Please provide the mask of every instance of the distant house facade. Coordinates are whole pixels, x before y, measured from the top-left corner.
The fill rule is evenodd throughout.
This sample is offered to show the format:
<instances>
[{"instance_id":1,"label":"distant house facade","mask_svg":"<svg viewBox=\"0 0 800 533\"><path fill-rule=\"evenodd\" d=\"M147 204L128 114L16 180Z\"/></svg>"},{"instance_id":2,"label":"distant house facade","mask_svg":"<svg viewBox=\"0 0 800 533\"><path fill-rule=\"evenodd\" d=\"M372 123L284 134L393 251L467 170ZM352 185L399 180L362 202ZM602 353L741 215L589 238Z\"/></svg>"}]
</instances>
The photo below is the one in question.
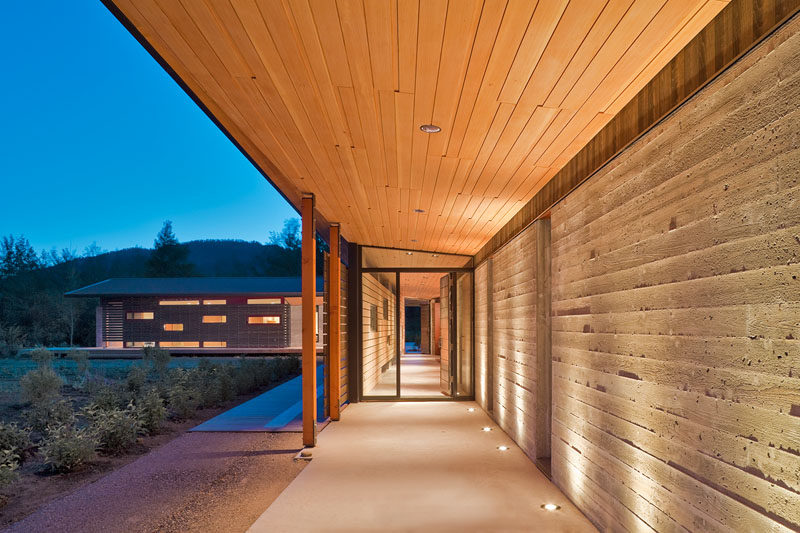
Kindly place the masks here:
<instances>
[{"instance_id":1,"label":"distant house facade","mask_svg":"<svg viewBox=\"0 0 800 533\"><path fill-rule=\"evenodd\" d=\"M295 348L301 345L300 299L301 277L218 278L113 278L69 292L65 296L100 298L96 312L96 347L110 349L139 348L153 346L176 350L267 349ZM319 293L317 300L317 333L319 342L322 329L322 277L317 282Z\"/></svg>"}]
</instances>

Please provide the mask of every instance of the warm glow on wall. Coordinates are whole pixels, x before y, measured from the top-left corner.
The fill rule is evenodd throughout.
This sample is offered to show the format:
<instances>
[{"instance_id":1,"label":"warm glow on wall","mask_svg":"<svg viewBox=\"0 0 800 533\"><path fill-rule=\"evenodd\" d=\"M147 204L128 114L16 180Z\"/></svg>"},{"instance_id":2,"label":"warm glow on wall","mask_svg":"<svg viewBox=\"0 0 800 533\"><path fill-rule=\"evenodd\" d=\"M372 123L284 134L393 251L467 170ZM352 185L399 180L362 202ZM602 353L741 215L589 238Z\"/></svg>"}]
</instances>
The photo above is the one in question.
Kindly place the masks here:
<instances>
[{"instance_id":1,"label":"warm glow on wall","mask_svg":"<svg viewBox=\"0 0 800 533\"><path fill-rule=\"evenodd\" d=\"M156 343L153 341L126 341L125 346L130 348L153 347Z\"/></svg>"},{"instance_id":2,"label":"warm glow on wall","mask_svg":"<svg viewBox=\"0 0 800 533\"><path fill-rule=\"evenodd\" d=\"M226 315L205 315L201 318L203 323L226 323L227 319Z\"/></svg>"},{"instance_id":3,"label":"warm glow on wall","mask_svg":"<svg viewBox=\"0 0 800 533\"><path fill-rule=\"evenodd\" d=\"M283 299L279 298L248 298L247 301L248 304L266 304L270 305L281 304Z\"/></svg>"},{"instance_id":4,"label":"warm glow on wall","mask_svg":"<svg viewBox=\"0 0 800 533\"><path fill-rule=\"evenodd\" d=\"M227 301L228 300L222 299L210 299L208 300L203 300L203 305L226 305Z\"/></svg>"},{"instance_id":5,"label":"warm glow on wall","mask_svg":"<svg viewBox=\"0 0 800 533\"><path fill-rule=\"evenodd\" d=\"M225 341L204 341L203 343L203 347L210 348L223 348L227 347L227 342Z\"/></svg>"},{"instance_id":6,"label":"warm glow on wall","mask_svg":"<svg viewBox=\"0 0 800 533\"><path fill-rule=\"evenodd\" d=\"M199 300L160 300L158 305L165 306L182 306L195 305L199 305Z\"/></svg>"},{"instance_id":7,"label":"warm glow on wall","mask_svg":"<svg viewBox=\"0 0 800 533\"><path fill-rule=\"evenodd\" d=\"M248 324L281 324L281 316L248 316Z\"/></svg>"},{"instance_id":8,"label":"warm glow on wall","mask_svg":"<svg viewBox=\"0 0 800 533\"><path fill-rule=\"evenodd\" d=\"M164 324L163 327L164 331L183 331L184 329L183 324L181 323L173 323L169 324Z\"/></svg>"},{"instance_id":9,"label":"warm glow on wall","mask_svg":"<svg viewBox=\"0 0 800 533\"><path fill-rule=\"evenodd\" d=\"M153 312L128 312L125 317L129 320L151 320L155 317Z\"/></svg>"},{"instance_id":10,"label":"warm glow on wall","mask_svg":"<svg viewBox=\"0 0 800 533\"><path fill-rule=\"evenodd\" d=\"M160 347L171 348L199 348L199 341L162 341L158 343Z\"/></svg>"}]
</instances>

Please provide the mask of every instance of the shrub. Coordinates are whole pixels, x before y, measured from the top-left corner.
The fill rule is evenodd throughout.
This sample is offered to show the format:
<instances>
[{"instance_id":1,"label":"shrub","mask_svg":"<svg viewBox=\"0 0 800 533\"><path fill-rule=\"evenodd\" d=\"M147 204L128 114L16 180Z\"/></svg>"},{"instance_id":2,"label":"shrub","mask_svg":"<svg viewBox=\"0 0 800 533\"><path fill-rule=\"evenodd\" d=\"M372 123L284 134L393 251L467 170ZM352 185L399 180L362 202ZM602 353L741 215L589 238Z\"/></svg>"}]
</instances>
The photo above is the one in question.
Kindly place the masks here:
<instances>
[{"instance_id":1,"label":"shrub","mask_svg":"<svg viewBox=\"0 0 800 533\"><path fill-rule=\"evenodd\" d=\"M190 382L188 373L184 369L179 369L175 374L172 382L168 390L168 401L169 407L175 417L185 419L192 417L200 404L201 399L201 395L197 388Z\"/></svg>"},{"instance_id":2,"label":"shrub","mask_svg":"<svg viewBox=\"0 0 800 533\"><path fill-rule=\"evenodd\" d=\"M15 454L20 460L30 448L31 444L29 433L20 427L15 423L8 423L0 422L0 450L4 451L8 451Z\"/></svg>"},{"instance_id":3,"label":"shrub","mask_svg":"<svg viewBox=\"0 0 800 533\"><path fill-rule=\"evenodd\" d=\"M37 363L38 367L50 366L52 359L52 353L48 350L44 348L39 347L29 352L30 359Z\"/></svg>"},{"instance_id":4,"label":"shrub","mask_svg":"<svg viewBox=\"0 0 800 533\"><path fill-rule=\"evenodd\" d=\"M142 429L134 404L130 403L125 409L101 409L91 405L83 410L90 423L90 427L97 439L99 448L107 453L118 454L127 450L135 443Z\"/></svg>"},{"instance_id":5,"label":"shrub","mask_svg":"<svg viewBox=\"0 0 800 533\"><path fill-rule=\"evenodd\" d=\"M111 410L124 407L128 402L128 395L115 384L103 384L98 386L92 390L90 403L95 409Z\"/></svg>"},{"instance_id":6,"label":"shrub","mask_svg":"<svg viewBox=\"0 0 800 533\"><path fill-rule=\"evenodd\" d=\"M136 401L136 416L141 426L142 430L148 434L153 434L157 433L166 417L166 409L163 401L156 389L150 388L139 397Z\"/></svg>"},{"instance_id":7,"label":"shrub","mask_svg":"<svg viewBox=\"0 0 800 533\"><path fill-rule=\"evenodd\" d=\"M17 479L18 457L12 450L2 449L0 452L0 488L5 488Z\"/></svg>"},{"instance_id":8,"label":"shrub","mask_svg":"<svg viewBox=\"0 0 800 533\"><path fill-rule=\"evenodd\" d=\"M146 384L148 372L144 367L137 365L130 367L126 379L125 386L128 391L134 393L139 393Z\"/></svg>"},{"instance_id":9,"label":"shrub","mask_svg":"<svg viewBox=\"0 0 800 533\"><path fill-rule=\"evenodd\" d=\"M166 373L171 357L169 351L156 347L148 347L143 347L143 360L151 365L155 373L159 376L163 377Z\"/></svg>"},{"instance_id":10,"label":"shrub","mask_svg":"<svg viewBox=\"0 0 800 533\"><path fill-rule=\"evenodd\" d=\"M94 435L86 429L79 429L70 424L51 428L43 440L39 449L43 456L44 462L52 471L65 472L73 471L93 458L96 451L97 441Z\"/></svg>"},{"instance_id":11,"label":"shrub","mask_svg":"<svg viewBox=\"0 0 800 533\"><path fill-rule=\"evenodd\" d=\"M80 350L74 350L69 353L69 359L76 363L77 371L80 374L85 375L89 372L90 366L88 356L88 352Z\"/></svg>"},{"instance_id":12,"label":"shrub","mask_svg":"<svg viewBox=\"0 0 800 533\"><path fill-rule=\"evenodd\" d=\"M46 432L49 427L55 427L72 424L75 419L75 414L71 402L65 399L56 399L45 402L35 403L22 413L23 418L31 429L42 434Z\"/></svg>"},{"instance_id":13,"label":"shrub","mask_svg":"<svg viewBox=\"0 0 800 533\"><path fill-rule=\"evenodd\" d=\"M27 336L22 328L14 325L4 326L0 323L0 356L5 357L13 357L17 355L24 344Z\"/></svg>"},{"instance_id":14,"label":"shrub","mask_svg":"<svg viewBox=\"0 0 800 533\"><path fill-rule=\"evenodd\" d=\"M29 402L35 404L46 403L55 399L58 397L63 381L53 369L48 366L41 366L38 368L30 371L23 376L20 380L23 401Z\"/></svg>"}]
</instances>

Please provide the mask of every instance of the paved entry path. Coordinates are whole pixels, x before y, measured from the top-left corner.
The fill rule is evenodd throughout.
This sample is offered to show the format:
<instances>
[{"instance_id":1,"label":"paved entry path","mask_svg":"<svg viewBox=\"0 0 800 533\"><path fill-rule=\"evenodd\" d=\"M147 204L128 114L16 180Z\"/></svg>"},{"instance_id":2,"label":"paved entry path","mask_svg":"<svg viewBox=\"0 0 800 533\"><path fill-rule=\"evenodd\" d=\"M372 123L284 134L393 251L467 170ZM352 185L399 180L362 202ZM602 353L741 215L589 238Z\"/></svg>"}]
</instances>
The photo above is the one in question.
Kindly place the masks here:
<instances>
[{"instance_id":1,"label":"paved entry path","mask_svg":"<svg viewBox=\"0 0 800 533\"><path fill-rule=\"evenodd\" d=\"M210 419L190 430L194 432L289 432L302 431L302 377L299 376L274 388L215 417ZM318 422L322 423L326 420L323 414L324 410L324 365L317 365L317 402Z\"/></svg>"},{"instance_id":2,"label":"paved entry path","mask_svg":"<svg viewBox=\"0 0 800 533\"><path fill-rule=\"evenodd\" d=\"M470 532L507 531L560 533L569 532L595 532L595 528L559 490L543 476L530 460L474 402L372 402L351 404L342 414L341 421L332 423L321 433L311 462L250 528L252 533L301 532ZM546 502L562 506L560 510L553 512L539 508ZM507 451L497 450L500 445L509 446ZM493 428L488 433L480 430L485 426Z\"/></svg>"}]
</instances>

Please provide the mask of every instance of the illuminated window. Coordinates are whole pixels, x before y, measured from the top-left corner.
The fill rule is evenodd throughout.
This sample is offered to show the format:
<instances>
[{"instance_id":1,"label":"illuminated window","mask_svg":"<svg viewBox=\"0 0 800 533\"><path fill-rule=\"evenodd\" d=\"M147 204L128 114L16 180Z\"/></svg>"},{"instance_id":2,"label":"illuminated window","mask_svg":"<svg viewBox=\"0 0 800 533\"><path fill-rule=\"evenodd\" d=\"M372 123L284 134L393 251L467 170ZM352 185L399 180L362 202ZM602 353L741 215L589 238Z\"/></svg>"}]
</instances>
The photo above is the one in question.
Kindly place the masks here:
<instances>
[{"instance_id":1,"label":"illuminated window","mask_svg":"<svg viewBox=\"0 0 800 533\"><path fill-rule=\"evenodd\" d=\"M128 347L153 347L155 346L155 342L151 341L126 341L125 346Z\"/></svg>"},{"instance_id":2,"label":"illuminated window","mask_svg":"<svg viewBox=\"0 0 800 533\"><path fill-rule=\"evenodd\" d=\"M373 304L370 304L370 331L375 332L378 330L377 306Z\"/></svg>"},{"instance_id":3,"label":"illuminated window","mask_svg":"<svg viewBox=\"0 0 800 533\"><path fill-rule=\"evenodd\" d=\"M160 347L171 348L199 348L199 341L162 341L158 343Z\"/></svg>"},{"instance_id":4,"label":"illuminated window","mask_svg":"<svg viewBox=\"0 0 800 533\"><path fill-rule=\"evenodd\" d=\"M227 342L225 341L204 341L203 343L203 347L214 348L223 348L227 347Z\"/></svg>"},{"instance_id":5,"label":"illuminated window","mask_svg":"<svg viewBox=\"0 0 800 533\"><path fill-rule=\"evenodd\" d=\"M247 301L248 304L268 304L272 305L277 304L282 304L282 298L248 298Z\"/></svg>"},{"instance_id":6,"label":"illuminated window","mask_svg":"<svg viewBox=\"0 0 800 533\"><path fill-rule=\"evenodd\" d=\"M248 324L281 324L281 316L248 316Z\"/></svg>"},{"instance_id":7,"label":"illuminated window","mask_svg":"<svg viewBox=\"0 0 800 533\"><path fill-rule=\"evenodd\" d=\"M151 320L155 317L153 312L127 312L126 316L128 320Z\"/></svg>"},{"instance_id":8,"label":"illuminated window","mask_svg":"<svg viewBox=\"0 0 800 533\"><path fill-rule=\"evenodd\" d=\"M388 304L388 300L387 298L383 298L383 318L384 320L388 320L388 308L389 308Z\"/></svg>"},{"instance_id":9,"label":"illuminated window","mask_svg":"<svg viewBox=\"0 0 800 533\"><path fill-rule=\"evenodd\" d=\"M164 324L163 327L164 331L183 331L184 329L183 324L181 323L178 323L174 324Z\"/></svg>"},{"instance_id":10,"label":"illuminated window","mask_svg":"<svg viewBox=\"0 0 800 533\"><path fill-rule=\"evenodd\" d=\"M208 300L203 300L203 305L226 305L227 301L224 299L212 299Z\"/></svg>"},{"instance_id":11,"label":"illuminated window","mask_svg":"<svg viewBox=\"0 0 800 533\"><path fill-rule=\"evenodd\" d=\"M205 315L201 318L203 323L226 323L227 319L226 315Z\"/></svg>"},{"instance_id":12,"label":"illuminated window","mask_svg":"<svg viewBox=\"0 0 800 533\"><path fill-rule=\"evenodd\" d=\"M199 300L160 300L158 305L165 306L182 306L195 305L199 305Z\"/></svg>"}]
</instances>

